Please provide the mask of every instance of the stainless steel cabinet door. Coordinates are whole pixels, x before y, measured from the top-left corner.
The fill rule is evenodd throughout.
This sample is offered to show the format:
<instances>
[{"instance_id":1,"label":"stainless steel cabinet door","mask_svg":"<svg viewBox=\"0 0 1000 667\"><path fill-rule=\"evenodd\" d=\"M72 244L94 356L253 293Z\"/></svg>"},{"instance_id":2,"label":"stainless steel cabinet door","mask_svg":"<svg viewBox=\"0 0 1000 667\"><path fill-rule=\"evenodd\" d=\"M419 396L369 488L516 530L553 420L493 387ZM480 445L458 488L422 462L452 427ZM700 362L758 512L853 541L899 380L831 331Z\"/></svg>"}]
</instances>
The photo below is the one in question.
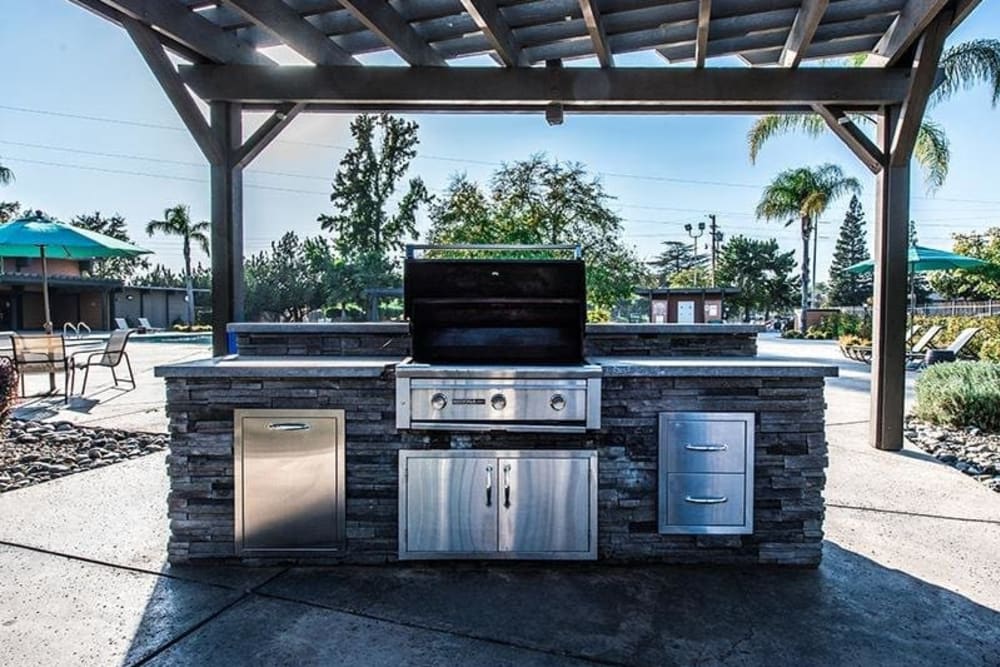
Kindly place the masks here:
<instances>
[{"instance_id":1,"label":"stainless steel cabinet door","mask_svg":"<svg viewBox=\"0 0 1000 667\"><path fill-rule=\"evenodd\" d=\"M264 551L334 550L342 545L344 520L343 495L343 411L300 411L288 410L267 414L263 411L238 412L235 416L237 445L236 469L237 495L237 538L241 553Z\"/></svg>"},{"instance_id":2,"label":"stainless steel cabinet door","mask_svg":"<svg viewBox=\"0 0 1000 667\"><path fill-rule=\"evenodd\" d=\"M573 554L586 554L592 550L590 530L592 523L591 487L593 474L591 458L540 458L527 451L523 458L502 458L498 459L500 488L499 550L507 552L517 552L525 554L544 554L549 558L558 553L569 557Z\"/></svg>"},{"instance_id":3,"label":"stainless steel cabinet door","mask_svg":"<svg viewBox=\"0 0 1000 667\"><path fill-rule=\"evenodd\" d=\"M401 551L401 555L422 553L429 554L444 552L451 554L466 554L495 552L497 548L497 483L495 458L451 457L415 457L406 459L405 510L400 516L405 518L405 553Z\"/></svg>"}]
</instances>

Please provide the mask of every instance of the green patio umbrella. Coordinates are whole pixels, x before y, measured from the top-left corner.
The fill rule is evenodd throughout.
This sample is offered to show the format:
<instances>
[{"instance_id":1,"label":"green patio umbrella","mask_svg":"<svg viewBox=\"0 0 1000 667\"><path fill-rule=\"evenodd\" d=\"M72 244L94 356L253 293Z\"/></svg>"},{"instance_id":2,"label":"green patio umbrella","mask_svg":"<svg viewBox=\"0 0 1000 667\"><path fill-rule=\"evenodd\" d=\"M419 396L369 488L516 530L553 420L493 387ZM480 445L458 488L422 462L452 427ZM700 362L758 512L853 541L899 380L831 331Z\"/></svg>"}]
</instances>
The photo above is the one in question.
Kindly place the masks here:
<instances>
[{"instance_id":1,"label":"green patio umbrella","mask_svg":"<svg viewBox=\"0 0 1000 667\"><path fill-rule=\"evenodd\" d=\"M0 257L15 257L40 258L42 262L43 292L46 330L50 332L52 328L49 301L47 268L46 259L51 258L84 260L117 257L132 257L153 252L106 235L76 227L47 217L38 210L16 220L0 225Z\"/></svg>"},{"instance_id":2,"label":"green patio umbrella","mask_svg":"<svg viewBox=\"0 0 1000 667\"><path fill-rule=\"evenodd\" d=\"M908 253L908 265L910 277L914 274L941 270L970 269L985 266L989 262L951 252L911 244ZM873 272L875 265L874 260L866 260L846 268L847 272L859 274ZM915 293L911 292L911 307L910 318L912 322L915 307Z\"/></svg>"}]
</instances>

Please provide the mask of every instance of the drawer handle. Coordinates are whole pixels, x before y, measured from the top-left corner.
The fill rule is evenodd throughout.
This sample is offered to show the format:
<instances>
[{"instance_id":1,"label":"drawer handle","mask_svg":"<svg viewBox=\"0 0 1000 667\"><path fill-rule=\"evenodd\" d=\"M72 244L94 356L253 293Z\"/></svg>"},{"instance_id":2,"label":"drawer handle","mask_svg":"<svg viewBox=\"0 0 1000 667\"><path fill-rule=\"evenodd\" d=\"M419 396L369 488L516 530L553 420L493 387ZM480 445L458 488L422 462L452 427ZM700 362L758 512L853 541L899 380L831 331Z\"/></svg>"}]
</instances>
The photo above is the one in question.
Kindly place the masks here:
<instances>
[{"instance_id":1,"label":"drawer handle","mask_svg":"<svg viewBox=\"0 0 1000 667\"><path fill-rule=\"evenodd\" d=\"M728 450L728 445L724 444L706 444L702 445L692 444L686 444L684 449L691 451L707 452L724 451Z\"/></svg>"},{"instance_id":2,"label":"drawer handle","mask_svg":"<svg viewBox=\"0 0 1000 667\"><path fill-rule=\"evenodd\" d=\"M290 431L303 431L311 429L311 425L307 423L295 422L277 422L268 424L267 426L268 430L285 432Z\"/></svg>"},{"instance_id":3,"label":"drawer handle","mask_svg":"<svg viewBox=\"0 0 1000 667\"><path fill-rule=\"evenodd\" d=\"M711 497L704 497L686 496L684 501L694 504L719 504L727 502L728 500L727 496Z\"/></svg>"}]
</instances>

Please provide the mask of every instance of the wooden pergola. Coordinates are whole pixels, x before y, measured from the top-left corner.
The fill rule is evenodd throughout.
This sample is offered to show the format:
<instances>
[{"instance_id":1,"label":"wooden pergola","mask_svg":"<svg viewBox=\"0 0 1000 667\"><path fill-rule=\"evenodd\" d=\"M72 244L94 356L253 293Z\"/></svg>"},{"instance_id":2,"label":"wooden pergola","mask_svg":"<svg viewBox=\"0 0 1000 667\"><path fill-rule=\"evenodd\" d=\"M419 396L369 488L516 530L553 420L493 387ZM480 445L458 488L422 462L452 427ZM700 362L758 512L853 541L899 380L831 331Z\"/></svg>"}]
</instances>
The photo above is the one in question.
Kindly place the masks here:
<instances>
[{"instance_id":1,"label":"wooden pergola","mask_svg":"<svg viewBox=\"0 0 1000 667\"><path fill-rule=\"evenodd\" d=\"M226 351L226 323L243 319L243 265L242 176L244 168L301 112L358 112L537 113L556 124L568 113L817 113L876 177L874 348L872 371L872 444L882 450L902 448L910 160L927 101L938 80L940 54L948 34L975 9L980 0L70 0L125 28L211 166L211 196L214 351ZM663 58L664 67L616 68L617 54L653 50ZM804 60L844 56L866 52L866 67L798 67ZM311 62L311 66L278 65L258 49L284 44ZM399 66L365 66L357 56L391 49L399 58ZM243 136L242 111L271 111L269 119L247 138ZM878 116L874 141L849 119L854 111ZM707 59L736 55L748 67L706 68ZM494 66L450 67L459 59L486 53ZM189 91L208 102L211 112L206 120ZM593 58L595 66L564 67L563 62ZM167 51L191 63L175 68Z\"/></svg>"}]
</instances>

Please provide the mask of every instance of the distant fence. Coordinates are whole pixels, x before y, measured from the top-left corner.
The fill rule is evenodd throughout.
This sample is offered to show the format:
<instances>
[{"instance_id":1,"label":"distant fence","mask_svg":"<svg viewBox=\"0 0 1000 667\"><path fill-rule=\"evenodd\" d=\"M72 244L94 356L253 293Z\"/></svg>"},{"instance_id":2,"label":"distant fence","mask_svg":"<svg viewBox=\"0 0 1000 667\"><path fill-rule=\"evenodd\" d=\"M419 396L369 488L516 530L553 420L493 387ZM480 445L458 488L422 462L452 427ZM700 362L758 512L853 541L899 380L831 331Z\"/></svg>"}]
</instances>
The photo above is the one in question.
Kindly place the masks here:
<instances>
[{"instance_id":1,"label":"distant fence","mask_svg":"<svg viewBox=\"0 0 1000 667\"><path fill-rule=\"evenodd\" d=\"M917 315L934 316L1000 316L1000 300L992 300L979 302L961 301L935 302L928 304L919 305L914 309ZM840 307L841 312L863 316L871 313L871 309L863 306L855 306L853 307Z\"/></svg>"}]
</instances>

